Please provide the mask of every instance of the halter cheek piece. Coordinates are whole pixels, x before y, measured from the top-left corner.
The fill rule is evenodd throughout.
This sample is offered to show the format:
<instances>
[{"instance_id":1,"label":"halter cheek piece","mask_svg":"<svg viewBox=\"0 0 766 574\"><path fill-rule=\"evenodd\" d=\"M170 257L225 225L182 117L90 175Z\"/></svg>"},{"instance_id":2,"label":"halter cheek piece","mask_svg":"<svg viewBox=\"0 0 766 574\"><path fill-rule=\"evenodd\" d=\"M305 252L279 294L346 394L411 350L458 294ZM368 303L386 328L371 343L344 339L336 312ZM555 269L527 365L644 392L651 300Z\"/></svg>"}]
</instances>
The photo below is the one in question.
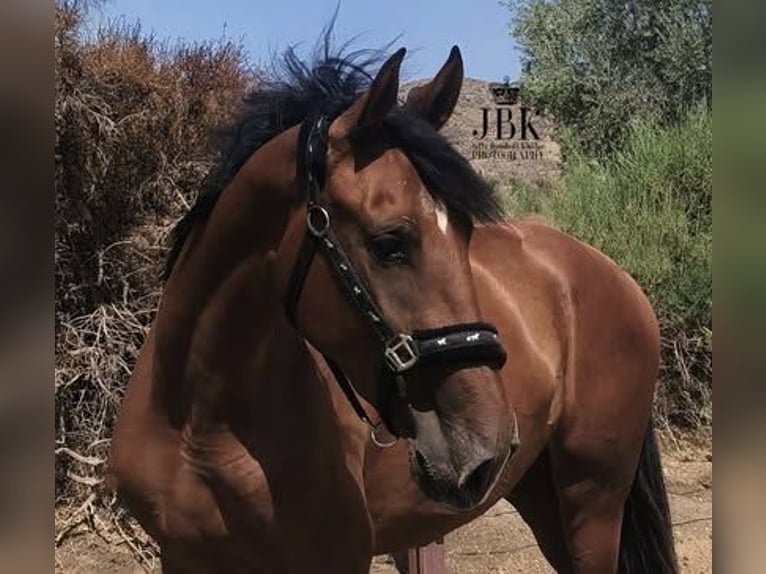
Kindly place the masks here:
<instances>
[{"instance_id":1,"label":"halter cheek piece","mask_svg":"<svg viewBox=\"0 0 766 574\"><path fill-rule=\"evenodd\" d=\"M380 343L387 373L396 380L400 395L406 400L405 374L417 367L428 364L458 363L463 367L484 365L498 369L505 363L506 354L498 339L497 329L493 325L485 323L467 323L450 325L434 329L415 331L411 334L396 331L387 322L351 263L332 230L330 214L320 201L325 178L328 127L332 116L317 114L302 123L299 135L299 150L306 150L303 154L298 153L297 170L307 190L307 231L289 282L285 300L286 312L291 322L295 325L295 313L306 278L315 255L320 251L334 271L349 301L367 321ZM349 380L335 361L323 354L324 358L359 418L372 427L372 439L379 446L389 446L394 443L380 443L375 434L381 423L372 423Z\"/></svg>"}]
</instances>

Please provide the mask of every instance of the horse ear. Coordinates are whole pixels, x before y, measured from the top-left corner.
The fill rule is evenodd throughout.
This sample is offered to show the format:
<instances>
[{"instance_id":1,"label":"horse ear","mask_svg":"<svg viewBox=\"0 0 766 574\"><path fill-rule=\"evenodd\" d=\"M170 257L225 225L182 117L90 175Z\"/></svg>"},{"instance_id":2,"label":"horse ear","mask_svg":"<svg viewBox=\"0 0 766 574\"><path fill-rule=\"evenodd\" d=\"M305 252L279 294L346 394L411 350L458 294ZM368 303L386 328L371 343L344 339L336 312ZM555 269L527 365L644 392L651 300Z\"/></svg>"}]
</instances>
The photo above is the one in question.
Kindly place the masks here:
<instances>
[{"instance_id":1,"label":"horse ear","mask_svg":"<svg viewBox=\"0 0 766 574\"><path fill-rule=\"evenodd\" d=\"M440 129L450 117L456 105L464 77L463 63L460 51L457 46L453 46L447 60L432 81L424 85L411 89L408 95L405 108L428 121L436 130Z\"/></svg>"},{"instance_id":2,"label":"horse ear","mask_svg":"<svg viewBox=\"0 0 766 574\"><path fill-rule=\"evenodd\" d=\"M331 137L342 138L349 134L354 127L375 123L388 113L397 104L398 98L400 66L406 52L406 48L401 48L385 62L372 82L368 91L362 96L346 111L338 117L331 128Z\"/></svg>"}]
</instances>

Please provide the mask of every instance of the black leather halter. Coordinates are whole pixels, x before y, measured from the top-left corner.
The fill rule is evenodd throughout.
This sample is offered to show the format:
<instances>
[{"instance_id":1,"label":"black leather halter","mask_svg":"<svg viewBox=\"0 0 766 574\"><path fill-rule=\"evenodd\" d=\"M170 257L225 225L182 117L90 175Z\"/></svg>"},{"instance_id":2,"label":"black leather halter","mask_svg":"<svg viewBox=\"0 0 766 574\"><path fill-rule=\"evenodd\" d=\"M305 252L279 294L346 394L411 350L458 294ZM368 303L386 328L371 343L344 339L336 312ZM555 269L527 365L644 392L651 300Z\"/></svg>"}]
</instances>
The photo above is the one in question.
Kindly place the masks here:
<instances>
[{"instance_id":1,"label":"black leather halter","mask_svg":"<svg viewBox=\"0 0 766 574\"><path fill-rule=\"evenodd\" d=\"M491 324L478 322L451 325L434 329L415 331L410 334L398 332L388 323L354 268L332 230L330 214L320 201L325 178L328 129L333 117L319 113L303 122L299 135L299 149L305 150L305 154L298 154L298 174L307 189L307 230L286 292L285 303L288 318L295 325L295 313L306 278L315 255L320 251L334 271L349 301L367 321L379 342L385 359L386 370L396 381L402 398L406 400L405 373L421 365L439 363L459 363L462 367L485 365L496 369L502 367L506 359L506 354L498 339L497 329ZM358 416L366 423L375 428L358 398L353 386L335 361L323 355L338 382Z\"/></svg>"}]
</instances>

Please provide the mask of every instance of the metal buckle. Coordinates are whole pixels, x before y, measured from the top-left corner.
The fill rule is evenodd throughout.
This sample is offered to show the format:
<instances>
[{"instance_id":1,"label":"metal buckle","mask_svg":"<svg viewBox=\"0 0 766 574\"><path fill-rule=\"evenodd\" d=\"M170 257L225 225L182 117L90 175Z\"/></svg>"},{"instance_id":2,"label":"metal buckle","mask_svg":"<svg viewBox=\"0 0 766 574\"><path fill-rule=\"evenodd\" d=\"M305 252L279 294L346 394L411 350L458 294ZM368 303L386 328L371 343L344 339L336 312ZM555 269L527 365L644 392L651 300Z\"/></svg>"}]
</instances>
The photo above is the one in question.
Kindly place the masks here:
<instances>
[{"instance_id":1,"label":"metal buckle","mask_svg":"<svg viewBox=\"0 0 766 574\"><path fill-rule=\"evenodd\" d=\"M417 362L419 357L417 347L412 337L406 334L400 333L387 342L384 351L385 357L390 368L395 372L401 372L411 369Z\"/></svg>"},{"instance_id":2,"label":"metal buckle","mask_svg":"<svg viewBox=\"0 0 766 574\"><path fill-rule=\"evenodd\" d=\"M318 204L313 204L308 206L306 220L309 231L316 237L321 237L328 231L330 224L330 218L329 214L325 208ZM318 221L314 220L318 217Z\"/></svg>"}]
</instances>

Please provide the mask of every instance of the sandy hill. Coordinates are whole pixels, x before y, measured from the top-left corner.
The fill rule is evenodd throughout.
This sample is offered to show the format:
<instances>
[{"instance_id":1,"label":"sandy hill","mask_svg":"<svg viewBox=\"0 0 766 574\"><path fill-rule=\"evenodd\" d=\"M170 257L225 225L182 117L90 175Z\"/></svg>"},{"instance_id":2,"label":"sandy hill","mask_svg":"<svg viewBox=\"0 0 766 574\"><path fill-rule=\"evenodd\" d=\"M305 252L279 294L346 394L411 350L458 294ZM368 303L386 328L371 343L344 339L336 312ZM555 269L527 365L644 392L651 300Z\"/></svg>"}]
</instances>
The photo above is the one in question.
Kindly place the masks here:
<instances>
[{"instance_id":1,"label":"sandy hill","mask_svg":"<svg viewBox=\"0 0 766 574\"><path fill-rule=\"evenodd\" d=\"M557 177L560 172L560 149L554 138L555 126L551 120L532 111L522 112L523 104L497 105L489 88L490 82L466 77L455 111L442 131L458 150L487 178L500 181L507 181L513 178L520 178L530 181ZM401 88L400 94L403 99L412 87L423 84L428 80L416 80L405 83ZM498 112L501 119L500 136L498 140ZM486 113L487 135L482 138ZM522 119L525 114L527 126L522 131ZM533 130L540 139L534 137Z\"/></svg>"}]
</instances>

